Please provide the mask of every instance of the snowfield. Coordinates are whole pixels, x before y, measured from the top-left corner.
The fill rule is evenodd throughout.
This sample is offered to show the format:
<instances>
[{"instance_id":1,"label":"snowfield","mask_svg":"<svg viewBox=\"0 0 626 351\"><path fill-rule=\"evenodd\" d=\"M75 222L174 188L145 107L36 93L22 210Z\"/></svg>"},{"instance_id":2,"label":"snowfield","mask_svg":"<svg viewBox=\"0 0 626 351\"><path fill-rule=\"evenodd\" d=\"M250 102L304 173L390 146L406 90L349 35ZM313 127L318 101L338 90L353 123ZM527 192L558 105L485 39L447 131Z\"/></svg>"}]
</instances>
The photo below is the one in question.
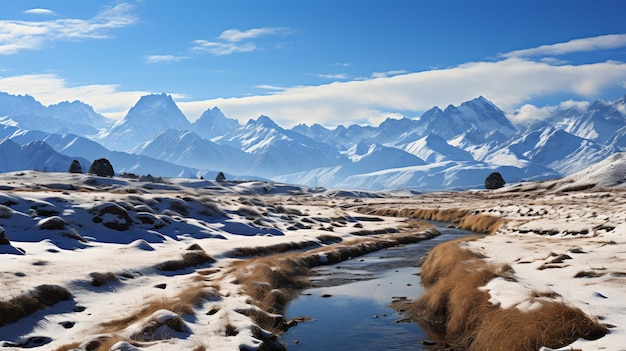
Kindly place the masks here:
<instances>
[{"instance_id":1,"label":"snowfield","mask_svg":"<svg viewBox=\"0 0 626 351\"><path fill-rule=\"evenodd\" d=\"M256 263L244 266L255 255L281 251L292 253L311 252L310 257L322 264L333 255L319 251L339 243L411 233L416 230L406 218L372 214L375 209L469 210L471 214L487 214L507 221L494 233L460 245L482 254L488 262L510 265L514 279L495 278L480 288L490 293L490 301L504 308L533 309L533 291L553 292L548 296L578 308L607 326L609 333L598 340L578 340L563 350L626 350L626 261L626 154L619 153L586 170L558 180L513 184L494 191L480 190L415 194L408 192L354 192L311 188L268 182L220 182L204 180L100 178L91 175L26 171L0 174L0 227L9 243L0 244L0 309L14 311L8 305L29 299L58 297L57 301L16 319L10 314L0 314L0 342L4 349L69 350L252 350L278 348L280 343L267 328L260 328L254 317L260 315L280 321L280 316L261 312L243 282ZM259 289L281 295L264 281L255 281Z\"/></svg>"}]
</instances>

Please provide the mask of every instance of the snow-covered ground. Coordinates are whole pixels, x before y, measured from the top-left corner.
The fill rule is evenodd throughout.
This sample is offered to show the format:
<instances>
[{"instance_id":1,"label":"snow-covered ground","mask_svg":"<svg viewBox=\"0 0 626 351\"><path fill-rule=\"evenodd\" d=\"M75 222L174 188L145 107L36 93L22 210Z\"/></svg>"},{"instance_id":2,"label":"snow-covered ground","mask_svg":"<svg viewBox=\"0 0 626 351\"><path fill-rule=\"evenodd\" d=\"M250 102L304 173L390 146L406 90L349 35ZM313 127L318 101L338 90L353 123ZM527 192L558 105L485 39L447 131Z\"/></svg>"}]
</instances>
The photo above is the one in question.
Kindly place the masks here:
<instances>
[{"instance_id":1,"label":"snow-covered ground","mask_svg":"<svg viewBox=\"0 0 626 351\"><path fill-rule=\"evenodd\" d=\"M296 242L312 242L316 246L328 245L323 235L349 239L359 232L405 227L404 218L378 216L378 221L356 211L359 207L416 208L462 208L506 218L508 222L494 234L465 244L497 263L511 265L517 282L493 280L486 286L495 304L526 307L530 291L554 291L560 298L610 326L610 333L596 341L576 341L570 348L588 350L626 350L626 302L622 299L626 290L626 198L626 154L615 154L599 165L561 180L511 185L499 190L416 194L399 192L381 193L354 193L261 182L223 182L175 179L154 182L63 173L16 172L0 174L0 225L11 244L0 245L0 301L9 302L43 284L59 285L68 289L72 298L0 327L0 340L8 349L29 346L39 350L84 349L106 339L116 346L110 350L133 350L130 340L141 340L141 335L159 336L159 340L133 342L146 350L224 350L259 349L259 330L241 311L253 307L230 268L237 259L232 249ZM157 268L201 249L216 261L174 271L164 271ZM201 292L190 313L177 312L171 304L184 298L191 286ZM163 307L146 311L150 303Z\"/></svg>"}]
</instances>

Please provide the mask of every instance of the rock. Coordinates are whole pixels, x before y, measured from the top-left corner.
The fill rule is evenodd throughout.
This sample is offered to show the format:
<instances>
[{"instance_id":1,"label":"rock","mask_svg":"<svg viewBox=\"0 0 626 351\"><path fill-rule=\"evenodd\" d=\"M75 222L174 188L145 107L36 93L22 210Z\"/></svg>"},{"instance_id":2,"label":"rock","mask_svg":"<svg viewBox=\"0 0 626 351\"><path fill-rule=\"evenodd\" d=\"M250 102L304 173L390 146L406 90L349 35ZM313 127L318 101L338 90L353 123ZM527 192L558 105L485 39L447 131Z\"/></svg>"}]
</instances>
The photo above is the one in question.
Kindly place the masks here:
<instances>
[{"instance_id":1,"label":"rock","mask_svg":"<svg viewBox=\"0 0 626 351\"><path fill-rule=\"evenodd\" d=\"M218 182L222 182L226 181L226 178L223 172L219 172L217 175L215 180Z\"/></svg>"},{"instance_id":2,"label":"rock","mask_svg":"<svg viewBox=\"0 0 626 351\"><path fill-rule=\"evenodd\" d=\"M58 230L63 229L67 223L64 220L64 219L58 216L53 216L51 217L45 218L39 221L37 225L39 229L53 230L57 229Z\"/></svg>"},{"instance_id":3,"label":"rock","mask_svg":"<svg viewBox=\"0 0 626 351\"><path fill-rule=\"evenodd\" d=\"M114 171L112 166L110 162L104 158L94 160L88 171L88 173L96 175L102 177L114 177Z\"/></svg>"},{"instance_id":4,"label":"rock","mask_svg":"<svg viewBox=\"0 0 626 351\"><path fill-rule=\"evenodd\" d=\"M99 213L92 219L96 223L101 223L107 227L114 230L123 231L127 230L133 222L126 209L115 203L108 202L103 204L95 206L88 211L92 212L96 211Z\"/></svg>"},{"instance_id":5,"label":"rock","mask_svg":"<svg viewBox=\"0 0 626 351\"><path fill-rule=\"evenodd\" d=\"M10 208L4 205L0 204L0 218L8 218L12 217L13 213L13 210Z\"/></svg>"},{"instance_id":6,"label":"rock","mask_svg":"<svg viewBox=\"0 0 626 351\"><path fill-rule=\"evenodd\" d=\"M5 231L3 227L0 227L0 245L10 245L10 241L8 239L5 234Z\"/></svg>"},{"instance_id":7,"label":"rock","mask_svg":"<svg viewBox=\"0 0 626 351\"><path fill-rule=\"evenodd\" d=\"M486 189L497 189L503 187L506 183L502 176L499 172L493 172L486 178L484 183Z\"/></svg>"}]
</instances>

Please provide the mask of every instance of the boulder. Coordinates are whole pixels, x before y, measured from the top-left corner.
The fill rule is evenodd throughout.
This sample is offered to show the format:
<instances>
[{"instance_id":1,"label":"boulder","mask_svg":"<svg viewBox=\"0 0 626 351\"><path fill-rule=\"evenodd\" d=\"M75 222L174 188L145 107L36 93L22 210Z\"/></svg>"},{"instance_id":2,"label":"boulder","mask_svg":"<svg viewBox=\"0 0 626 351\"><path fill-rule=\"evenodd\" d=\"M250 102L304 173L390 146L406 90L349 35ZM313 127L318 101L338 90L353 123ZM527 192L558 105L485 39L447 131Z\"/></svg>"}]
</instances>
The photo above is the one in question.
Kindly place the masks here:
<instances>
[{"instance_id":1,"label":"boulder","mask_svg":"<svg viewBox=\"0 0 626 351\"><path fill-rule=\"evenodd\" d=\"M0 227L0 245L9 245L10 243L9 239L6 237L4 228L2 227Z\"/></svg>"},{"instance_id":2,"label":"boulder","mask_svg":"<svg viewBox=\"0 0 626 351\"><path fill-rule=\"evenodd\" d=\"M59 216L54 216L46 218L40 220L37 225L39 229L53 230L57 230L64 229L65 225L67 224L63 218Z\"/></svg>"}]
</instances>

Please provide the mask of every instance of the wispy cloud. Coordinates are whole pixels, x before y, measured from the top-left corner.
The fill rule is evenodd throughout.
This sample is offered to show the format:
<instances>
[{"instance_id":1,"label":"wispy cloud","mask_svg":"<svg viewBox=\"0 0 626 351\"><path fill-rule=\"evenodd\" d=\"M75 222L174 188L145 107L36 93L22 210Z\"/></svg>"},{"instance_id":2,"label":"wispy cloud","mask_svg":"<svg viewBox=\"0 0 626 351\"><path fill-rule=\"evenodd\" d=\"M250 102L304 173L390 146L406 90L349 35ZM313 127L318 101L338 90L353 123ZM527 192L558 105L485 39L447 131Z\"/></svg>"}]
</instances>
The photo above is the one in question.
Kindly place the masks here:
<instances>
[{"instance_id":1,"label":"wispy cloud","mask_svg":"<svg viewBox=\"0 0 626 351\"><path fill-rule=\"evenodd\" d=\"M348 78L348 75L346 74L341 73L339 74L317 74L311 73L310 75L326 79L333 79L344 80Z\"/></svg>"},{"instance_id":2,"label":"wispy cloud","mask_svg":"<svg viewBox=\"0 0 626 351\"><path fill-rule=\"evenodd\" d=\"M71 86L61 77L55 74L32 74L7 77L0 77L0 91L12 94L30 95L45 105L54 104L63 101L67 101L80 100L94 107L97 112L101 113L110 118L120 118L138 101L141 96L152 93L148 91L120 91L119 86L111 84L97 84L77 86ZM170 94L179 98L180 95Z\"/></svg>"},{"instance_id":3,"label":"wispy cloud","mask_svg":"<svg viewBox=\"0 0 626 351\"><path fill-rule=\"evenodd\" d=\"M290 33L289 28L277 27L265 27L261 28L256 28L244 31L236 29L227 29L218 36L216 41L210 41L201 39L193 41L194 47L191 49L196 52L208 52L214 55L227 55L235 53L250 52L257 50L258 46L250 40L263 36L274 35L281 35Z\"/></svg>"},{"instance_id":4,"label":"wispy cloud","mask_svg":"<svg viewBox=\"0 0 626 351\"><path fill-rule=\"evenodd\" d=\"M189 58L188 56L166 55L146 55L145 58L147 63L162 63L177 62L185 60Z\"/></svg>"},{"instance_id":5,"label":"wispy cloud","mask_svg":"<svg viewBox=\"0 0 626 351\"><path fill-rule=\"evenodd\" d=\"M0 20L0 55L12 55L24 50L33 50L40 49L47 43L55 41L62 41L82 39L101 39L110 38L109 30L123 27L133 24L138 20L131 12L133 5L121 3L102 11L90 19L73 19L69 18L44 21L32 21ZM41 13L41 9L34 9Z\"/></svg>"},{"instance_id":6,"label":"wispy cloud","mask_svg":"<svg viewBox=\"0 0 626 351\"><path fill-rule=\"evenodd\" d=\"M34 9L25 10L24 13L30 14L43 15L55 15L55 12L51 10L42 8L32 8Z\"/></svg>"},{"instance_id":7,"label":"wispy cloud","mask_svg":"<svg viewBox=\"0 0 626 351\"><path fill-rule=\"evenodd\" d=\"M247 40L267 35L273 35L284 34L289 32L289 28L279 27L264 27L262 28L256 28L244 31L241 31L237 29L228 29L221 33L218 39L224 40L230 42L239 42L243 40Z\"/></svg>"},{"instance_id":8,"label":"wispy cloud","mask_svg":"<svg viewBox=\"0 0 626 351\"><path fill-rule=\"evenodd\" d=\"M287 88L272 85L264 84L260 85L256 85L255 88L267 90L280 91L284 90Z\"/></svg>"},{"instance_id":9,"label":"wispy cloud","mask_svg":"<svg viewBox=\"0 0 626 351\"><path fill-rule=\"evenodd\" d=\"M591 51L612 49L626 47L626 34L612 34L586 38L574 39L566 42L539 46L540 47L512 51L499 56L507 58L516 57L533 57L544 56L561 55L570 53Z\"/></svg>"},{"instance_id":10,"label":"wispy cloud","mask_svg":"<svg viewBox=\"0 0 626 351\"><path fill-rule=\"evenodd\" d=\"M382 72L376 72L372 73L372 77L375 78L391 77L392 76L404 74L409 73L409 71L403 70L390 70L392 71Z\"/></svg>"}]
</instances>

